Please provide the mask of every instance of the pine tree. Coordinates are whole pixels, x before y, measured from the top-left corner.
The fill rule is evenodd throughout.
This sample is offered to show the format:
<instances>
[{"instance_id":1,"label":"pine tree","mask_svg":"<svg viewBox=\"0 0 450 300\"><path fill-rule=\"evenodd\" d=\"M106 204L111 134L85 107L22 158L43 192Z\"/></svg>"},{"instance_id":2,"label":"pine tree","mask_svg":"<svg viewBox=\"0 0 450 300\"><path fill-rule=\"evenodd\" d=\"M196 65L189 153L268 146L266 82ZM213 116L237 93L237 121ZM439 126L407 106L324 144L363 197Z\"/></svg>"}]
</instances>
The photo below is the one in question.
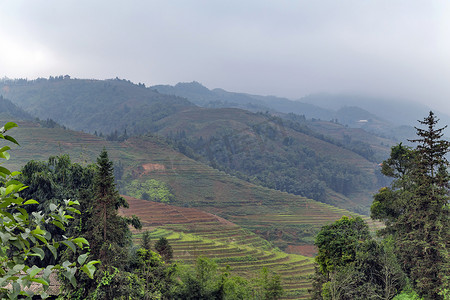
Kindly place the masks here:
<instances>
[{"instance_id":1,"label":"pine tree","mask_svg":"<svg viewBox=\"0 0 450 300\"><path fill-rule=\"evenodd\" d=\"M155 249L161 256L164 260L165 262L169 262L172 260L173 256L173 250L167 239L165 237L161 237L155 244Z\"/></svg>"},{"instance_id":2,"label":"pine tree","mask_svg":"<svg viewBox=\"0 0 450 300\"><path fill-rule=\"evenodd\" d=\"M90 243L90 258L102 261L98 271L95 276L95 282L85 280L85 278L79 278L79 284L77 289L66 288L66 298L91 299L122 299L121 297L129 298L132 292L139 293L138 289L130 288L140 281L125 270L128 266L128 254L131 244L131 235L128 225L132 224L139 227L140 223L136 217L129 219L118 215L118 208L129 206L120 195L114 183L113 164L109 159L106 150L103 150L98 158L92 188L79 194L82 213L78 220L79 230Z\"/></svg>"},{"instance_id":3,"label":"pine tree","mask_svg":"<svg viewBox=\"0 0 450 300\"><path fill-rule=\"evenodd\" d=\"M450 143L443 139L443 131L446 127L436 129L437 120L431 111L428 117L419 123L427 126L427 129L416 128L419 139L410 140L419 144L416 148L417 160L411 176L415 183L412 200L409 204L403 219L408 232L399 239L400 252L405 263L411 266L409 272L411 277L414 281L419 292L431 299L439 299L438 293L444 286L444 276L449 276L449 262L448 244L450 237L449 232L449 189L449 175L447 169L449 164L445 156L449 151Z\"/></svg>"},{"instance_id":4,"label":"pine tree","mask_svg":"<svg viewBox=\"0 0 450 300\"><path fill-rule=\"evenodd\" d=\"M97 160L98 169L94 181L94 186L92 208L92 215L89 223L92 227L91 236L91 252L95 257L101 260L103 265L108 265L112 264L118 266L115 262L119 262L126 255L125 251L127 246L131 243L127 220L118 215L118 208L123 207L128 207L126 201L119 195L114 182L114 171L113 164L109 159L106 150L103 150Z\"/></svg>"},{"instance_id":5,"label":"pine tree","mask_svg":"<svg viewBox=\"0 0 450 300\"><path fill-rule=\"evenodd\" d=\"M446 276L450 275L449 263L449 243L450 239L449 230L449 175L447 169L449 164L445 156L449 151L450 143L443 139L443 131L446 127L436 128L438 121L432 111L420 124L425 125L426 129L416 128L418 138L410 141L418 144L415 149L398 146L392 148L391 158L384 163L382 172L386 175L396 178L390 188L383 188L375 197L371 210L373 218L385 221L387 227L385 231L394 235L396 242L396 250L404 270L412 280L414 286L420 294L428 299L442 299L440 292L449 288Z\"/></svg>"}]
</instances>

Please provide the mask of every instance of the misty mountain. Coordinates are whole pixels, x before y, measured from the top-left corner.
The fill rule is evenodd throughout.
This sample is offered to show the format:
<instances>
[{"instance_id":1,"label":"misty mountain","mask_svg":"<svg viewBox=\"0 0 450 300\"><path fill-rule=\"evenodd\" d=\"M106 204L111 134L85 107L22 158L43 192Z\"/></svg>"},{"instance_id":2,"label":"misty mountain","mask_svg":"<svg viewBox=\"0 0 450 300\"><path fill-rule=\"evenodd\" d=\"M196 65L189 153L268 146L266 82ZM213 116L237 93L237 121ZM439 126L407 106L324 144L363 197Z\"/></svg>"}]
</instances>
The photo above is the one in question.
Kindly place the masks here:
<instances>
[{"instance_id":1,"label":"misty mountain","mask_svg":"<svg viewBox=\"0 0 450 300\"><path fill-rule=\"evenodd\" d=\"M22 107L30 114L41 119L52 119L58 123L73 129L89 132L99 131L106 134L117 130L121 133L126 130L130 134L141 134L155 129L153 124L158 120L194 105L187 100L183 98L161 94L142 85L137 85L125 80L116 79L103 81L99 80L71 79L67 76L54 78L31 80L0 80L0 94Z\"/></svg>"},{"instance_id":2,"label":"misty mountain","mask_svg":"<svg viewBox=\"0 0 450 300\"><path fill-rule=\"evenodd\" d=\"M189 83L179 83L174 86L166 85L160 85L152 86L151 88L163 94L173 95L186 98L193 103L200 106L210 108L240 108L252 111L254 112L272 110L267 106L265 106L264 102L253 98L249 95L241 93L234 93L228 92L222 89L218 89L210 90L199 83L194 81Z\"/></svg>"},{"instance_id":3,"label":"misty mountain","mask_svg":"<svg viewBox=\"0 0 450 300\"><path fill-rule=\"evenodd\" d=\"M330 120L334 117L334 112L317 106L312 104L295 101L284 98L272 96L262 96L243 93L230 92L223 89L218 88L210 90L197 82L179 83L174 86L166 85L162 85L152 86L153 89L165 94L174 95L187 98L191 102L203 107L216 108L221 107L236 108L240 108L256 112L263 112L267 111L272 112L291 113L295 113L300 115L304 115L308 118L317 118L325 120Z\"/></svg>"},{"instance_id":4,"label":"misty mountain","mask_svg":"<svg viewBox=\"0 0 450 300\"><path fill-rule=\"evenodd\" d=\"M26 120L30 120L34 118L28 113L27 112L16 105L9 100L0 95L0 118L5 119Z\"/></svg>"},{"instance_id":5,"label":"misty mountain","mask_svg":"<svg viewBox=\"0 0 450 300\"><path fill-rule=\"evenodd\" d=\"M203 107L216 108L240 108L255 112L268 112L285 117L283 114L293 113L302 116L311 121L320 120L338 122L343 125L355 128L360 128L372 133L398 141L414 138L415 132L413 126L426 115L430 109L424 105L407 103L400 101L348 95L315 94L296 100L273 96L263 96L231 92L218 88L210 90L197 82L190 83L179 83L174 86L166 85L153 86L152 88L164 94L173 95L187 98L191 102ZM450 116L437 112L438 116L444 124L450 123Z\"/></svg>"},{"instance_id":6,"label":"misty mountain","mask_svg":"<svg viewBox=\"0 0 450 300\"><path fill-rule=\"evenodd\" d=\"M434 111L444 124L450 124L450 116L422 104L403 100L391 99L386 99L370 97L351 95L313 94L299 99L299 101L331 109L337 111L342 108L348 106L361 108L382 119L387 120L395 126L417 124L417 120L422 120L427 115L430 110Z\"/></svg>"}]
</instances>

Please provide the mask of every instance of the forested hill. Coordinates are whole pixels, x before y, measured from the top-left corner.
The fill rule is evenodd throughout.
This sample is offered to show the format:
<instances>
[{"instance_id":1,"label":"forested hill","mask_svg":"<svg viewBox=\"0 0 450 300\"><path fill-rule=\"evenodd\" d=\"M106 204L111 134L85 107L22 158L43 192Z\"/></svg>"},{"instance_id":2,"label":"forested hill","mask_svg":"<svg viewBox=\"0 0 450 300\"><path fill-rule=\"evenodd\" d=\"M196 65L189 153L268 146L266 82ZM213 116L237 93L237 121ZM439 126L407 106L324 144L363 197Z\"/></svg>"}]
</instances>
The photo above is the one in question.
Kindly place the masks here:
<instances>
[{"instance_id":1,"label":"forested hill","mask_svg":"<svg viewBox=\"0 0 450 300\"><path fill-rule=\"evenodd\" d=\"M378 163L375 162L374 145L388 149L387 145L382 146L383 141L372 137L372 145L358 140L342 142L336 139L320 134L301 123L282 119L269 114L255 113L233 108L214 109L204 108L197 108L181 112L158 121L159 134L169 137L179 151L191 157L209 164L214 167L256 184L299 195L360 212L366 212L371 200L371 194L386 183L380 175Z\"/></svg>"},{"instance_id":2,"label":"forested hill","mask_svg":"<svg viewBox=\"0 0 450 300\"><path fill-rule=\"evenodd\" d=\"M308 118L319 118L325 120L331 120L334 116L334 111L317 106L313 104L290 100L286 98L271 96L261 96L242 93L231 92L218 88L210 90L197 82L179 83L174 86L166 85L162 85L152 86L153 89L165 94L181 96L200 106L213 108L228 107L240 108L256 112L259 111L268 111L286 113L292 112L298 114L304 115Z\"/></svg>"},{"instance_id":3,"label":"forested hill","mask_svg":"<svg viewBox=\"0 0 450 300\"><path fill-rule=\"evenodd\" d=\"M197 82L179 83L174 86L166 85L157 85L152 88L162 93L184 97L193 103L203 107L216 108L240 108L256 112L267 111L273 114L284 114L293 113L304 116L308 120L334 121L352 128L358 128L399 141L403 141L413 138L415 133L414 129L411 125L431 109L421 104L407 104L399 100L371 98L362 96L346 95L318 94L310 95L297 100L293 100L281 97L255 95L243 93L230 92L219 88L209 89ZM439 113L443 122L448 123L450 117Z\"/></svg>"},{"instance_id":4,"label":"forested hill","mask_svg":"<svg viewBox=\"0 0 450 300\"><path fill-rule=\"evenodd\" d=\"M59 77L32 81L22 80L2 80L1 92L37 118L54 120L67 127L88 132L107 135L113 140L124 140L129 136L151 132L168 137L180 152L247 181L346 208L367 213L372 194L380 187L386 184L380 176L378 164L387 156L393 141L361 130L356 132L336 122L325 122L317 120L308 120L303 116L288 114L281 118L265 113L254 113L240 109L220 108L201 108L180 97L162 94L141 84L137 85L125 80L84 80ZM201 89L208 94L207 89L198 85L192 86L195 92Z\"/></svg>"},{"instance_id":5,"label":"forested hill","mask_svg":"<svg viewBox=\"0 0 450 300\"><path fill-rule=\"evenodd\" d=\"M98 131L108 135L117 129L121 135L126 129L128 134L139 134L154 130L153 122L194 105L183 98L161 94L140 84L136 85L129 81L117 79L100 81L96 80L72 79L60 76L55 78L31 80L0 80L0 93L5 98L9 99L35 117L42 119L50 118L63 125L76 130L91 132Z\"/></svg>"},{"instance_id":6,"label":"forested hill","mask_svg":"<svg viewBox=\"0 0 450 300\"><path fill-rule=\"evenodd\" d=\"M167 187L173 197L169 197L169 203L186 207L194 207L216 214L255 232L284 248L291 245L311 244L314 236L320 226L338 219L349 212L302 197L266 188L244 181L191 159L174 150L164 139L151 135L130 138L124 142L110 141L89 134L61 128L45 128L34 122L19 122L19 127L14 129L14 136L20 143L21 147L13 146L14 158L3 165L17 171L30 160L48 161L48 157L52 155L69 154L72 161L85 165L94 162L99 153L105 148L114 162L116 177L122 193L140 198L145 194L150 195L161 186ZM155 188L155 181L160 184Z\"/></svg>"},{"instance_id":7,"label":"forested hill","mask_svg":"<svg viewBox=\"0 0 450 300\"><path fill-rule=\"evenodd\" d=\"M24 110L14 104L9 100L0 95L0 118L4 119L19 120L31 120L33 117L28 113Z\"/></svg>"}]
</instances>

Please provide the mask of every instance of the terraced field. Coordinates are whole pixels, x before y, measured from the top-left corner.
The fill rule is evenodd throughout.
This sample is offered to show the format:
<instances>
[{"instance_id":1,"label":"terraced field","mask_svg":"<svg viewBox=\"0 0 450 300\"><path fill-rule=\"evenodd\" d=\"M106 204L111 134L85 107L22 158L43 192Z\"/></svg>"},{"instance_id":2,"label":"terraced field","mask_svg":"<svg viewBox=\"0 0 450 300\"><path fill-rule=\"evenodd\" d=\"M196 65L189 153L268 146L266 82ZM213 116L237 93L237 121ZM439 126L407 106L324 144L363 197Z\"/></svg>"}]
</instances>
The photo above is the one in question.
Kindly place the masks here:
<instances>
[{"instance_id":1,"label":"terraced field","mask_svg":"<svg viewBox=\"0 0 450 300\"><path fill-rule=\"evenodd\" d=\"M174 250L174 259L189 264L193 264L198 256L205 256L213 259L223 268L229 266L232 272L241 276L251 279L257 275L261 268L266 267L281 276L283 286L286 292L285 299L307 299L311 283L308 277L313 271L313 259L304 256L292 254L287 254L275 248L268 242L255 234L217 216L195 209L172 206L154 202L125 197L130 205L129 209L120 211L123 214L130 215L134 214L140 217L144 227L142 231L133 230L135 243L139 243L144 230L149 230L151 238L154 241L164 236L168 239Z\"/></svg>"},{"instance_id":2,"label":"terraced field","mask_svg":"<svg viewBox=\"0 0 450 300\"><path fill-rule=\"evenodd\" d=\"M325 224L335 221L343 215L351 215L348 211L298 196L254 185L197 162L175 151L161 139L151 136L132 138L124 142L108 142L98 137L89 134L56 128L43 128L29 122L22 122L10 132L22 146L13 148L11 161L4 165L16 171L29 160L47 160L50 155L69 154L72 160L84 164L94 162L101 151L105 147L114 163L120 162L124 167L124 180L134 179L141 180L154 179L164 182L170 187L175 199L172 204L184 207L198 208L221 217L272 241L275 245L283 249L289 249L293 246L310 245L318 229Z\"/></svg>"}]
</instances>

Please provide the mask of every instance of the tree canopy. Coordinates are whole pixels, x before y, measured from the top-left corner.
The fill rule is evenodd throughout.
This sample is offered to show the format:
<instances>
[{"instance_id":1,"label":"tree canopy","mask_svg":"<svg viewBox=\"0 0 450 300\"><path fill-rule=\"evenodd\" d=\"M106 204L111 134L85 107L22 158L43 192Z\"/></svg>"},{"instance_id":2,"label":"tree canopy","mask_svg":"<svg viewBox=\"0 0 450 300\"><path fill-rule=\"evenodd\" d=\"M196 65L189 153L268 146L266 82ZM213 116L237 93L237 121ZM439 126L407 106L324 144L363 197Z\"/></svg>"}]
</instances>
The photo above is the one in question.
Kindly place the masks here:
<instances>
[{"instance_id":1,"label":"tree canopy","mask_svg":"<svg viewBox=\"0 0 450 300\"><path fill-rule=\"evenodd\" d=\"M386 175L395 178L390 188L383 188L375 197L371 210L373 218L386 222L386 229L382 232L393 234L396 241L396 250L404 270L411 279L414 286L420 294L430 299L441 299L445 290L449 289L450 260L448 251L450 238L449 228L449 183L448 162L445 155L449 152L450 143L443 139L443 130L447 127L437 128L438 120L432 111L424 120L419 122L427 128L416 128L418 138L410 141L418 144L414 149L399 145L392 148L391 157L384 163L382 172Z\"/></svg>"},{"instance_id":2,"label":"tree canopy","mask_svg":"<svg viewBox=\"0 0 450 300\"><path fill-rule=\"evenodd\" d=\"M69 222L72 217L70 213L80 214L80 211L72 206L79 204L77 201L65 200L57 204L52 203L45 212L38 210L28 213L27 208L32 205L39 207L39 202L32 199L27 200L18 195L25 190L26 186L16 179L20 172L12 172L4 167L0 167L0 235L1 241L0 254L1 258L0 277L0 294L2 298L15 299L19 297L31 298L35 293L28 289L33 282L43 286L38 292L43 298L49 297L46 292L50 282L50 274L58 270L67 278L73 287L77 286L75 275L81 269L88 277L92 278L96 269L94 265L99 261L87 261L89 253L85 253L85 248L89 246L88 240L81 237L69 237L63 236L56 241L52 233L46 230L46 226L55 226L64 232ZM29 258L38 257L42 260L46 257L45 248L56 258L58 249L66 246L74 254L75 262L67 260L54 265L50 264L42 267L29 263ZM18 126L14 123L8 121L0 130L0 139L18 144L12 136L5 134L8 130ZM9 146L3 146L0 150L0 157L6 160L10 159ZM37 276L40 272L42 276Z\"/></svg>"}]
</instances>

